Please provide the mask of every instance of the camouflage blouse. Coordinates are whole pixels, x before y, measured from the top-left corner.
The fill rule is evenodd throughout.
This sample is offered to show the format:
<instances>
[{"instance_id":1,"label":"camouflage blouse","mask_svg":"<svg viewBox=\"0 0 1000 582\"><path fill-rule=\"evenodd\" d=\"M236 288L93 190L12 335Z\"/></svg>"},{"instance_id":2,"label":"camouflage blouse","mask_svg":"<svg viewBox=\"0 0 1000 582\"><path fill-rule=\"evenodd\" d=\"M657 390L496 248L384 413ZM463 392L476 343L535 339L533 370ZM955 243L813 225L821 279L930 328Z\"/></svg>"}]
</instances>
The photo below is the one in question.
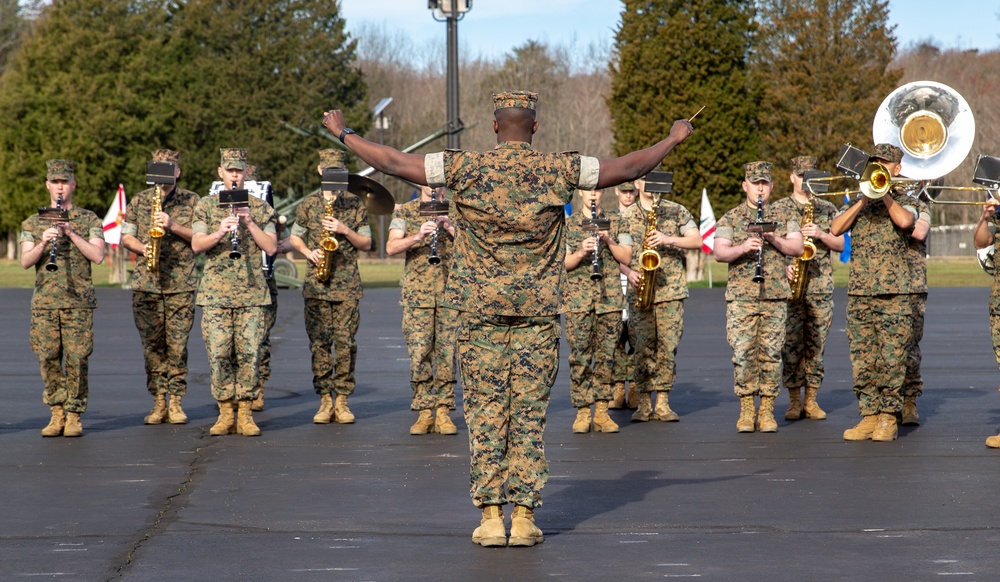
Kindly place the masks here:
<instances>
[{"instance_id":1,"label":"camouflage blouse","mask_svg":"<svg viewBox=\"0 0 1000 582\"><path fill-rule=\"evenodd\" d=\"M31 309L45 309L96 308L97 302L92 280L91 263L66 235L62 234L56 239L56 263L59 269L51 272L44 269L49 260L51 245L47 245L44 253L35 267L36 274L35 287L31 303ZM68 212L69 224L73 231L88 241L97 238L103 239L103 230L102 221L92 211L73 206ZM49 221L39 219L36 213L23 222L19 242L41 244L43 233L52 225Z\"/></svg>"},{"instance_id":2,"label":"camouflage blouse","mask_svg":"<svg viewBox=\"0 0 1000 582\"><path fill-rule=\"evenodd\" d=\"M911 293L911 277L907 257L910 231L898 228L892 221L882 200L870 200L860 212L851 229L851 255L848 294L862 296ZM917 213L913 198L897 192L891 192L892 199L916 217ZM841 207L840 214L859 202L860 195Z\"/></svg>"},{"instance_id":3,"label":"camouflage blouse","mask_svg":"<svg viewBox=\"0 0 1000 582\"><path fill-rule=\"evenodd\" d=\"M442 300L452 257L453 240L451 235L444 227L439 227L437 237L437 253L441 263L432 266L429 262L432 235L428 235L420 242L409 248L406 252L405 268L401 282L402 287L400 305L412 307L435 307ZM389 229L402 231L405 236L410 236L419 231L422 224L431 218L419 214L420 199L416 199L400 206L394 213Z\"/></svg>"},{"instance_id":4,"label":"camouflage blouse","mask_svg":"<svg viewBox=\"0 0 1000 582\"><path fill-rule=\"evenodd\" d=\"M752 280L756 271L757 253L748 253L729 264L726 301L785 300L791 297L790 283L785 273L786 260L784 255L773 246L765 242L762 253L763 281L755 284ZM730 240L734 246L741 244L751 236L757 236L748 232L748 225L757 220L757 210L744 202L727 212L717 223L715 236L717 241L721 239ZM796 218L770 205L764 206L763 220L777 223L774 234L779 237L801 231Z\"/></svg>"},{"instance_id":5,"label":"camouflage blouse","mask_svg":"<svg viewBox=\"0 0 1000 582\"><path fill-rule=\"evenodd\" d=\"M231 259L229 255L232 249L229 233L213 247L205 252L206 260L196 299L196 305L231 308L270 305L271 298L262 268L262 252L248 232L246 227L241 221L238 233L238 247L243 255L238 259ZM209 234L215 232L223 219L230 215L230 210L219 206L217 194L203 197L196 207L192 229L194 233ZM249 202L253 221L266 233L275 234L275 213L269 204L251 195Z\"/></svg>"},{"instance_id":6,"label":"camouflage blouse","mask_svg":"<svg viewBox=\"0 0 1000 582\"><path fill-rule=\"evenodd\" d=\"M145 257L137 256L132 281L133 292L166 293L194 292L197 288L198 282L193 251L189 242L167 230L161 239L157 273L148 272ZM129 203L128 219L122 224L122 233L136 237L143 245L147 244L150 238L148 234L154 205L154 189L147 189L138 193ZM176 188L161 201L161 208L175 222L189 227L193 224L195 210L200 198L195 192Z\"/></svg>"},{"instance_id":7,"label":"camouflage blouse","mask_svg":"<svg viewBox=\"0 0 1000 582\"><path fill-rule=\"evenodd\" d=\"M682 300L688 297L686 254L686 250L675 247L663 247L655 250L659 253L661 259L660 268L656 271L653 303ZM661 199L657 206L656 229L668 236L683 236L689 231L697 227L690 212L683 206L674 202ZM640 267L639 259L643 250L649 211L643 208L637 202L623 212L623 220L627 221L633 244L632 269L638 271ZM629 287L629 302L634 303L635 289Z\"/></svg>"},{"instance_id":8,"label":"camouflage blouse","mask_svg":"<svg viewBox=\"0 0 1000 582\"><path fill-rule=\"evenodd\" d=\"M587 253L579 265L568 273L567 284L564 288L563 299L564 312L568 313L593 311L599 314L621 311L625 306L624 297L621 291L619 265L607 245L601 242L599 253L599 269L604 278L595 281L591 279L593 253ZM567 254L580 248L586 238L593 236L591 232L583 231L584 219L582 210L579 210L566 220ZM615 212L606 215L610 219L609 236L621 245L632 245L631 237L623 226L619 213Z\"/></svg>"},{"instance_id":9,"label":"camouflage blouse","mask_svg":"<svg viewBox=\"0 0 1000 582\"><path fill-rule=\"evenodd\" d=\"M831 294L834 290L832 255L830 249L814 238L813 242L816 247L816 254L808 263L808 285L806 295ZM820 198L813 198L813 223L826 232L830 231L832 220L837 213L837 208L831 203ZM807 205L799 203L792 195L775 202L771 207L777 212L782 212L794 218L803 226L802 217ZM795 263L797 257L786 257L786 265Z\"/></svg>"},{"instance_id":10,"label":"camouflage blouse","mask_svg":"<svg viewBox=\"0 0 1000 582\"><path fill-rule=\"evenodd\" d=\"M303 287L304 298L331 301L359 300L363 295L360 274L358 268L358 252L342 234L334 237L338 243L338 248L333 253L331 270L329 278L325 283L316 280L315 269L311 264ZM309 249L318 249L325 236L322 225L322 219L326 212L326 204L321 191L310 195L297 207L295 223L290 233L302 239ZM332 214L336 219L362 236L371 236L366 207L360 198L347 192L338 192L332 206Z\"/></svg>"},{"instance_id":11,"label":"camouflage blouse","mask_svg":"<svg viewBox=\"0 0 1000 582\"><path fill-rule=\"evenodd\" d=\"M919 240L912 237L908 237L907 260L911 275L910 293L927 293L927 268L926 264L927 250L927 238ZM917 220L925 220L930 226L931 220L928 203L918 198L910 197L910 203L914 206L917 213Z\"/></svg>"}]
</instances>

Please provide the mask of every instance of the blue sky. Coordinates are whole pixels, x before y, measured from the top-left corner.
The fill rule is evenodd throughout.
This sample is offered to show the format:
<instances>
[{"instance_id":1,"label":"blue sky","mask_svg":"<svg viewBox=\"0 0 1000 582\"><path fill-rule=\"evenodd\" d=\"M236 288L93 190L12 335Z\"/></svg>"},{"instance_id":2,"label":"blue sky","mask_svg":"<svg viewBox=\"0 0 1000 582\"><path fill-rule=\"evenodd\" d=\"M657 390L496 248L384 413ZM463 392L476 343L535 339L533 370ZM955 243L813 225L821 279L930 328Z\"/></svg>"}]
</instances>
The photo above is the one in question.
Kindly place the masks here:
<instances>
[{"instance_id":1,"label":"blue sky","mask_svg":"<svg viewBox=\"0 0 1000 582\"><path fill-rule=\"evenodd\" d=\"M475 54L498 58L528 40L537 40L552 44L575 45L584 48L592 42L611 44L622 4L616 0L473 0L472 9L458 25L460 47ZM900 49L924 40L933 40L943 48L994 50L1000 48L1000 0L953 0L943 3L939 0L890 0L890 20L895 26ZM386 26L389 31L400 31L411 39L418 49L436 43L443 46L446 33L445 23L434 22L426 0L339 0L350 32L362 22Z\"/></svg>"}]
</instances>

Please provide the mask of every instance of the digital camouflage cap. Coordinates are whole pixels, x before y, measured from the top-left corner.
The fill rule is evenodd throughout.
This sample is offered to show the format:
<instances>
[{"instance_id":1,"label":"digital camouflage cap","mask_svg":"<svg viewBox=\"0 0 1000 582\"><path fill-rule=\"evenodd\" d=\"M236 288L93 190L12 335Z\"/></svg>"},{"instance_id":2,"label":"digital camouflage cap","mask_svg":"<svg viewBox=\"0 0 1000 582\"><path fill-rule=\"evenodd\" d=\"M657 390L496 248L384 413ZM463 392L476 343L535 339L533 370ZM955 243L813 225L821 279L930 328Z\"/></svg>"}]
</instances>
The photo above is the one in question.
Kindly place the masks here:
<instances>
[{"instance_id":1,"label":"digital camouflage cap","mask_svg":"<svg viewBox=\"0 0 1000 582\"><path fill-rule=\"evenodd\" d=\"M177 164L179 161L179 152L168 149L157 149L152 154L152 162L165 162Z\"/></svg>"},{"instance_id":2,"label":"digital camouflage cap","mask_svg":"<svg viewBox=\"0 0 1000 582\"><path fill-rule=\"evenodd\" d=\"M61 159L53 159L47 161L47 180L73 180L75 171L75 164L73 161Z\"/></svg>"},{"instance_id":3,"label":"digital camouflage cap","mask_svg":"<svg viewBox=\"0 0 1000 582\"><path fill-rule=\"evenodd\" d=\"M345 168L345 153L341 150L333 148L318 151L320 161L319 165L322 169L335 168Z\"/></svg>"},{"instance_id":4,"label":"digital camouflage cap","mask_svg":"<svg viewBox=\"0 0 1000 582\"><path fill-rule=\"evenodd\" d=\"M790 159L792 173L801 176L808 170L815 170L817 165L817 159L813 156L801 156Z\"/></svg>"},{"instance_id":5,"label":"digital camouflage cap","mask_svg":"<svg viewBox=\"0 0 1000 582\"><path fill-rule=\"evenodd\" d=\"M900 163L903 157L903 150L900 148L894 145L886 143L880 143L875 146L872 155L873 158L877 158L892 163Z\"/></svg>"},{"instance_id":6,"label":"digital camouflage cap","mask_svg":"<svg viewBox=\"0 0 1000 582\"><path fill-rule=\"evenodd\" d=\"M623 183L616 187L616 189L622 192L635 192L636 188L633 181L628 181Z\"/></svg>"},{"instance_id":7,"label":"digital camouflage cap","mask_svg":"<svg viewBox=\"0 0 1000 582\"><path fill-rule=\"evenodd\" d=\"M527 91L504 91L493 95L494 110L509 108L520 108L535 111L538 98L538 93Z\"/></svg>"},{"instance_id":8,"label":"digital camouflage cap","mask_svg":"<svg viewBox=\"0 0 1000 582\"><path fill-rule=\"evenodd\" d=\"M220 166L224 169L238 169L245 170L247 163L247 150L240 148L224 148L220 149L221 159Z\"/></svg>"},{"instance_id":9,"label":"digital camouflage cap","mask_svg":"<svg viewBox=\"0 0 1000 582\"><path fill-rule=\"evenodd\" d=\"M754 183L762 181L772 182L772 174L771 176L772 165L770 162L762 161L757 161L745 164L745 179L747 182Z\"/></svg>"}]
</instances>

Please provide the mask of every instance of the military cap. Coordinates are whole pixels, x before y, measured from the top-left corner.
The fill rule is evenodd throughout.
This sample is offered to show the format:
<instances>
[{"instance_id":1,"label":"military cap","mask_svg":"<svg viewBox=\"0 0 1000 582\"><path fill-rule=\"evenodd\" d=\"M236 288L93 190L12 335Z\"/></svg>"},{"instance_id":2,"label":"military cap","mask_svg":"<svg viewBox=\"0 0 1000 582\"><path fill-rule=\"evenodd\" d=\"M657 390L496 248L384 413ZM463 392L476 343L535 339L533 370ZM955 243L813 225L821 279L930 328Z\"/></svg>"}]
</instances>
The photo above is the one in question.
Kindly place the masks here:
<instances>
[{"instance_id":1,"label":"military cap","mask_svg":"<svg viewBox=\"0 0 1000 582\"><path fill-rule=\"evenodd\" d=\"M152 154L152 158L153 162L167 162L176 164L179 160L179 152L168 149L157 149Z\"/></svg>"},{"instance_id":2,"label":"military cap","mask_svg":"<svg viewBox=\"0 0 1000 582\"><path fill-rule=\"evenodd\" d=\"M887 143L882 143L875 146L873 152L872 157L893 163L900 163L903 157L903 152L901 148Z\"/></svg>"},{"instance_id":3,"label":"military cap","mask_svg":"<svg viewBox=\"0 0 1000 582\"><path fill-rule=\"evenodd\" d=\"M754 162L748 163L745 166L745 181L752 183L763 181L772 182L772 178L771 173L772 165L770 162L762 161L758 161Z\"/></svg>"},{"instance_id":4,"label":"military cap","mask_svg":"<svg viewBox=\"0 0 1000 582\"><path fill-rule=\"evenodd\" d=\"M627 181L616 187L619 191L624 192L635 192L636 188L633 181Z\"/></svg>"},{"instance_id":5,"label":"military cap","mask_svg":"<svg viewBox=\"0 0 1000 582\"><path fill-rule=\"evenodd\" d=\"M499 93L493 94L494 110L506 108L521 108L535 111L538 97L537 93L528 91L506 91Z\"/></svg>"},{"instance_id":6,"label":"military cap","mask_svg":"<svg viewBox=\"0 0 1000 582\"><path fill-rule=\"evenodd\" d=\"M220 148L221 160L220 166L224 169L238 169L245 170L247 163L247 150L240 148Z\"/></svg>"},{"instance_id":7,"label":"military cap","mask_svg":"<svg viewBox=\"0 0 1000 582\"><path fill-rule=\"evenodd\" d=\"M790 159L792 173L801 176L808 170L816 170L817 160L814 156L800 156Z\"/></svg>"},{"instance_id":8,"label":"military cap","mask_svg":"<svg viewBox=\"0 0 1000 582\"><path fill-rule=\"evenodd\" d=\"M334 148L319 150L320 165L321 169L334 168L345 168L345 152Z\"/></svg>"},{"instance_id":9,"label":"military cap","mask_svg":"<svg viewBox=\"0 0 1000 582\"><path fill-rule=\"evenodd\" d=\"M244 179L250 181L254 181L258 178L256 174L257 170L256 166L254 165L247 164L245 168L245 172Z\"/></svg>"},{"instance_id":10,"label":"military cap","mask_svg":"<svg viewBox=\"0 0 1000 582\"><path fill-rule=\"evenodd\" d=\"M53 159L47 161L47 180L73 180L75 171L75 164L73 161L61 159Z\"/></svg>"}]
</instances>

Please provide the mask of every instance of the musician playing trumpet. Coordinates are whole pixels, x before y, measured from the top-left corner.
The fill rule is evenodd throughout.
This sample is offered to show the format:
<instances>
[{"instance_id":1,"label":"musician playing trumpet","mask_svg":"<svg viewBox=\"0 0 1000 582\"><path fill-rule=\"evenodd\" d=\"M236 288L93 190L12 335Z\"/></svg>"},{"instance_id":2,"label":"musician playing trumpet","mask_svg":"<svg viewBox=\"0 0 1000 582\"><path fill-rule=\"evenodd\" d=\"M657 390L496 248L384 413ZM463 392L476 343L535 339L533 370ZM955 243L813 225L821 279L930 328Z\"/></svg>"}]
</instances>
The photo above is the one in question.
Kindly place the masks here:
<instances>
[{"instance_id":1,"label":"musician playing trumpet","mask_svg":"<svg viewBox=\"0 0 1000 582\"><path fill-rule=\"evenodd\" d=\"M50 407L51 419L41 432L44 437L80 437L83 433L79 415L86 411L89 391L88 378L88 359L93 349L93 313L97 303L91 275L91 263L100 265L104 256L103 230L101 220L91 211L74 206L75 164L70 160L54 159L47 162L48 170L45 184L50 197L49 208L42 208L23 222L20 237L20 263L24 270L34 266L36 271L35 287L31 303L30 346L38 357L44 386L43 402ZM57 268L45 268L48 262Z\"/></svg>"},{"instance_id":2,"label":"musician playing trumpet","mask_svg":"<svg viewBox=\"0 0 1000 582\"><path fill-rule=\"evenodd\" d=\"M143 420L147 424L185 424L187 420L181 401L187 390L188 357L187 344L195 316L195 293L198 283L193 250L190 245L194 213L200 198L195 192L176 187L176 180L180 177L179 152L167 149L158 149L152 153L152 163L172 165L172 176L147 176L147 182L154 185L135 195L129 203L129 213L122 227L121 245L137 255L131 283L134 320L143 346L147 388L153 399L153 407ZM159 229L158 255L155 259L149 256L155 230Z\"/></svg>"},{"instance_id":3,"label":"musician playing trumpet","mask_svg":"<svg viewBox=\"0 0 1000 582\"><path fill-rule=\"evenodd\" d=\"M774 401L780 389L781 351L784 344L787 301L791 295L789 281L785 274L786 257L800 256L803 251L802 237L797 217L779 212L767 205L773 187L770 161L757 161L745 165L745 176L742 187L746 195L746 202L730 210L717 222L714 253L717 260L729 264L726 295L727 309L727 340L733 350L734 388L741 405L739 418L736 425L738 432L776 432L778 427L774 415ZM760 397L759 410L755 412L755 395Z\"/></svg>"},{"instance_id":4,"label":"musician playing trumpet","mask_svg":"<svg viewBox=\"0 0 1000 582\"><path fill-rule=\"evenodd\" d=\"M594 432L617 433L620 427L608 415L609 402L613 396L611 376L615 346L620 335L621 317L624 301L619 278L620 266L630 263L632 252L632 240L618 214L600 214L600 200L603 190L580 190L581 205L566 221L566 251L564 262L568 275L562 297L565 333L570 350L569 358L571 403L578 412L571 428L574 433L589 433L593 422Z\"/></svg>"},{"instance_id":5,"label":"musician playing trumpet","mask_svg":"<svg viewBox=\"0 0 1000 582\"><path fill-rule=\"evenodd\" d=\"M833 276L832 253L843 251L845 237L830 235L829 228L837 208L831 203L810 193L804 182L804 172L816 169L816 158L812 156L800 156L790 159L792 194L774 203L771 208L796 218L800 223L803 240L812 244L811 257L788 258L785 273L792 285L793 296L788 305L784 346L782 350L782 381L789 395L789 405L785 415L785 420L826 419L826 414L818 404L817 395L824 376L824 347L833 319ZM796 285L801 287L801 297L795 297Z\"/></svg>"},{"instance_id":6,"label":"musician playing trumpet","mask_svg":"<svg viewBox=\"0 0 1000 582\"><path fill-rule=\"evenodd\" d=\"M449 435L457 434L457 428L448 414L455 409L456 363L456 337L458 312L441 304L450 267L455 228L449 216L450 203L444 198L445 188L432 189L421 185L418 198L396 208L393 214L386 245L386 254L390 256L405 252L405 267L401 282L402 325L410 360L410 382L413 393L411 409L418 412L418 418L410 428L410 435L422 435L430 432Z\"/></svg>"}]
</instances>

